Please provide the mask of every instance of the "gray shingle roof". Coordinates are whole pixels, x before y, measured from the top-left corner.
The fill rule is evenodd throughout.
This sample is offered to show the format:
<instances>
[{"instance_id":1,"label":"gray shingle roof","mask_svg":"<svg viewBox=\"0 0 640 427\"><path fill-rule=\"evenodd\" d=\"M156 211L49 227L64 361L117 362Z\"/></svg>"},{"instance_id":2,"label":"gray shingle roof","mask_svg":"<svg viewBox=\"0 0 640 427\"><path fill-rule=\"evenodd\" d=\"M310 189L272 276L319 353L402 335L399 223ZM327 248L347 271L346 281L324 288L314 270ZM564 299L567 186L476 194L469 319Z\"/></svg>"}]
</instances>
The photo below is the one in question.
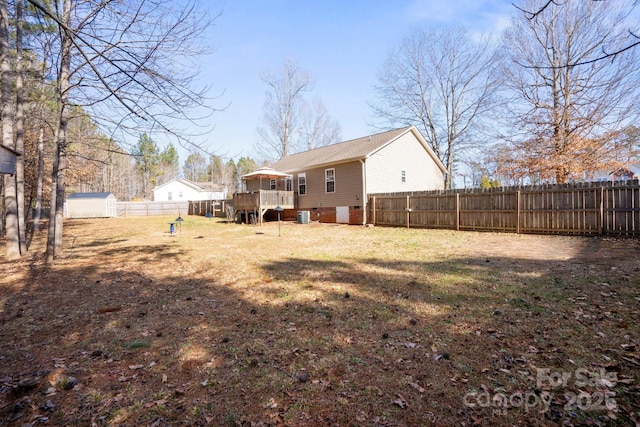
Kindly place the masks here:
<instances>
[{"instance_id":1,"label":"gray shingle roof","mask_svg":"<svg viewBox=\"0 0 640 427\"><path fill-rule=\"evenodd\" d=\"M111 195L113 193L107 192L91 192L87 193L73 193L67 196L67 199L105 199Z\"/></svg>"},{"instance_id":2,"label":"gray shingle roof","mask_svg":"<svg viewBox=\"0 0 640 427\"><path fill-rule=\"evenodd\" d=\"M410 130L411 126L384 132L347 141L291 155L284 158L274 163L271 167L278 171L290 173L307 168L341 162L362 159Z\"/></svg>"}]
</instances>

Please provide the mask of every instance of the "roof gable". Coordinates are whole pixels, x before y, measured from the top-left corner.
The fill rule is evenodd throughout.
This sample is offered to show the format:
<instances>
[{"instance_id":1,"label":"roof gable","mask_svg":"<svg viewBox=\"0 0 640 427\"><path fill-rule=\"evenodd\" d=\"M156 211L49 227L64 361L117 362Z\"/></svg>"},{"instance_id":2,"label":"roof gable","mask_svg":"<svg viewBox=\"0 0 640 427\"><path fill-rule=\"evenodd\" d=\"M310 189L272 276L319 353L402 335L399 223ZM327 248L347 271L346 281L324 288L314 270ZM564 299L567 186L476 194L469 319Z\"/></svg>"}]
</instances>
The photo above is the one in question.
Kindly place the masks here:
<instances>
[{"instance_id":1,"label":"roof gable","mask_svg":"<svg viewBox=\"0 0 640 427\"><path fill-rule=\"evenodd\" d=\"M383 148L408 132L412 132L444 174L446 169L419 132L414 126L406 127L346 141L291 155L284 158L274 163L272 166L276 170L290 173L315 167L364 159Z\"/></svg>"},{"instance_id":2,"label":"roof gable","mask_svg":"<svg viewBox=\"0 0 640 427\"><path fill-rule=\"evenodd\" d=\"M204 188L200 185L199 184L184 178L179 178L181 179L173 179L165 183L154 188L153 191L156 191L170 184L174 183L178 183L195 190L200 191L204 190Z\"/></svg>"}]
</instances>

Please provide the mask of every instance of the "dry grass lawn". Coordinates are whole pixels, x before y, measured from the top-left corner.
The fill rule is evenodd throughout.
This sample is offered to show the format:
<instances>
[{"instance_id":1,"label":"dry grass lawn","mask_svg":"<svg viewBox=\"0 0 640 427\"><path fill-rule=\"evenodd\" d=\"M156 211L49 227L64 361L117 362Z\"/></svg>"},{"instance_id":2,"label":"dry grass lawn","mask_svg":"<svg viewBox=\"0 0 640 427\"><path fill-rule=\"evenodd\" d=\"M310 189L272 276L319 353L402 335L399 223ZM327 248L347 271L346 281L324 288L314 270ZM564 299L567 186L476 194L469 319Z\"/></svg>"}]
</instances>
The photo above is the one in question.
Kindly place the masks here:
<instances>
[{"instance_id":1,"label":"dry grass lawn","mask_svg":"<svg viewBox=\"0 0 640 427\"><path fill-rule=\"evenodd\" d=\"M636 239L540 236L317 224L269 223L259 226L236 225L198 217L187 217L174 235L169 235L168 217L65 221L65 255L50 269L43 264L44 231L33 239L28 257L13 263L0 257L0 425L157 426L198 425L252 426L271 425L307 426L526 425L637 425L640 421L640 242Z\"/></svg>"}]
</instances>

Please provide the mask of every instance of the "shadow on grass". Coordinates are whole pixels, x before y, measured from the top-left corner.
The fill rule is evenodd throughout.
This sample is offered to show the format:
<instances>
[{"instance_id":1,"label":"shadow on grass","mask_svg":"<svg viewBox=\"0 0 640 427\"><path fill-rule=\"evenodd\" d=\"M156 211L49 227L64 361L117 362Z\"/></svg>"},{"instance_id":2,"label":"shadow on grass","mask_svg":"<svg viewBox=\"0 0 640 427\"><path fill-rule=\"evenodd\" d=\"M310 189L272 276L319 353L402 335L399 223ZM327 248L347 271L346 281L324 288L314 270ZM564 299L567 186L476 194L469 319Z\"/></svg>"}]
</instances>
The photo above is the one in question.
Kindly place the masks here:
<instances>
[{"instance_id":1,"label":"shadow on grass","mask_svg":"<svg viewBox=\"0 0 640 427\"><path fill-rule=\"evenodd\" d=\"M144 271L112 271L95 265L33 271L21 291L6 295L0 334L0 419L8 425L20 425L43 416L52 424L107 425L247 425L254 424L327 425L531 424L602 421L603 411L568 411L560 397L574 388L554 389L558 400L544 412L540 406L526 412L522 406L469 406L464 399L470 393L541 396L535 379L537 367L549 367L558 372L575 372L576 367L613 366L620 378L640 378L620 344L630 343L626 335L638 336L637 313L638 284L626 268L599 267L581 260L540 262L516 257L468 257L431 261L386 261L373 258L351 258L338 261L293 257L262 265L265 280L246 290L211 279L180 277L153 278ZM96 243L96 257L141 257L149 262L181 255L171 246L133 246L122 249L102 249ZM628 421L636 409L631 386L616 387L620 423ZM65 390L72 377L80 386Z\"/></svg>"}]
</instances>

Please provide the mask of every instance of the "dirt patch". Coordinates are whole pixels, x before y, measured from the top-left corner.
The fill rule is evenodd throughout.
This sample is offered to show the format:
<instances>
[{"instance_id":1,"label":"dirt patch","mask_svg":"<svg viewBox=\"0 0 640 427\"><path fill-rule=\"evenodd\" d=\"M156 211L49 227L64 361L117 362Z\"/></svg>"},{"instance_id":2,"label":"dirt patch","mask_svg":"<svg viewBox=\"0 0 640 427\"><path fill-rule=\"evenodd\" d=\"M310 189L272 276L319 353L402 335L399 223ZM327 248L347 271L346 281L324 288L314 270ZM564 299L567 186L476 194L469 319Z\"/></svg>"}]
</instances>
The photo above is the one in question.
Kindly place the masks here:
<instances>
[{"instance_id":1,"label":"dirt patch","mask_svg":"<svg viewBox=\"0 0 640 427\"><path fill-rule=\"evenodd\" d=\"M320 224L268 223L260 227L230 224L189 216L174 234L169 234L168 218L127 218L65 222L65 256L49 269L42 262L43 235L37 235L25 260L0 264L0 423L8 425L230 425L632 425L640 420L640 328L638 324L640 296L640 242L636 239L546 236L401 229Z\"/></svg>"}]
</instances>

